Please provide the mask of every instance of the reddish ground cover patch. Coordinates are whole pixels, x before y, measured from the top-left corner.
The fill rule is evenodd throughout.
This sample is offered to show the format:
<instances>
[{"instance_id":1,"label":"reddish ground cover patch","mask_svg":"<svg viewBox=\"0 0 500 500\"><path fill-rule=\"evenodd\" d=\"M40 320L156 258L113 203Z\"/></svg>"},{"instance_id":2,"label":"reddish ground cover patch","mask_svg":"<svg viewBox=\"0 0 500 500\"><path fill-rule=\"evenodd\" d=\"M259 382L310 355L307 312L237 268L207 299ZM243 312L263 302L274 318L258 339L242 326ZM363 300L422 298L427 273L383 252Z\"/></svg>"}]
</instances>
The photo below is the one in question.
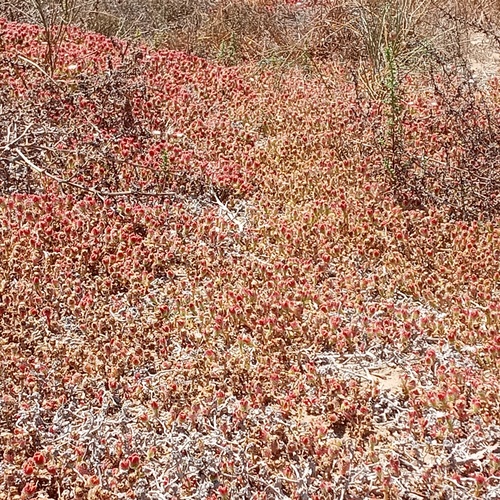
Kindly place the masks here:
<instances>
[{"instance_id":1,"label":"reddish ground cover patch","mask_svg":"<svg viewBox=\"0 0 500 500\"><path fill-rule=\"evenodd\" d=\"M471 498L497 498L500 493L499 351L500 303L499 283L500 231L497 219L468 221L451 218L447 208L408 209L397 202L384 175L384 147L376 147L387 118L380 102L361 100L341 69L325 65L320 76L292 70L278 73L251 66L227 69L181 53L155 51L73 29L61 47L57 68L50 76L44 68L45 46L40 28L1 21L1 56L0 340L1 344L0 461L0 498ZM413 149L439 162L456 128L439 129L443 117L423 83L412 83Z\"/></svg>"}]
</instances>

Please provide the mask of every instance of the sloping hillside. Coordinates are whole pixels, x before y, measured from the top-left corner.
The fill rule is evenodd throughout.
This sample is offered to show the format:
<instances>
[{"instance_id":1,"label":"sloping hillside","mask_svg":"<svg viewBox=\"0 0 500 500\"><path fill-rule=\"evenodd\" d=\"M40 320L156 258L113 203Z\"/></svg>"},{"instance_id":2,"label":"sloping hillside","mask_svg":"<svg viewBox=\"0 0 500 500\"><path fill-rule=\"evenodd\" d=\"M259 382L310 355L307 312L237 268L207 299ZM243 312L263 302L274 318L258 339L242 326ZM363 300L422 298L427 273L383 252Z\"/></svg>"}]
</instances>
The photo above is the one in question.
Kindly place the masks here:
<instances>
[{"instance_id":1,"label":"sloping hillside","mask_svg":"<svg viewBox=\"0 0 500 500\"><path fill-rule=\"evenodd\" d=\"M459 104L460 96L443 93L444 82L408 77L397 101L362 94L342 65L319 61L309 72L254 64L226 67L180 52L162 51L70 28L50 66L42 27L0 21L0 451L0 498L192 498L361 499L498 498L500 494L500 284L500 241L493 119ZM493 110L500 97L498 82L492 82L483 102Z\"/></svg>"}]
</instances>

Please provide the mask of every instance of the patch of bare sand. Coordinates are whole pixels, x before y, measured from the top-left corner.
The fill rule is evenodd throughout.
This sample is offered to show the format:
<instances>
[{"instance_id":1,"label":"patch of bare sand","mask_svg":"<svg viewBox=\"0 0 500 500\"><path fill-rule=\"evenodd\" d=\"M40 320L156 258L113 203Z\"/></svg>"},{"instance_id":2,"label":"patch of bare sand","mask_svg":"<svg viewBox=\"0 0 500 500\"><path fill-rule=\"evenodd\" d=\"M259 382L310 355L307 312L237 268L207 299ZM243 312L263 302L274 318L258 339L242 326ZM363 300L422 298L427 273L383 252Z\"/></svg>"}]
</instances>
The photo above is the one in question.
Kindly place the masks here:
<instances>
[{"instance_id":1,"label":"patch of bare sand","mask_svg":"<svg viewBox=\"0 0 500 500\"><path fill-rule=\"evenodd\" d=\"M498 75L498 71L500 64L500 52L492 39L487 34L479 32L471 33L470 40L470 67L473 72L475 77L480 81L485 82Z\"/></svg>"},{"instance_id":2,"label":"patch of bare sand","mask_svg":"<svg viewBox=\"0 0 500 500\"><path fill-rule=\"evenodd\" d=\"M373 376L374 380L378 381L379 387L381 391L388 391L398 393L402 393L403 381L403 374L402 370L396 367L393 367L386 365L371 371L371 375Z\"/></svg>"}]
</instances>

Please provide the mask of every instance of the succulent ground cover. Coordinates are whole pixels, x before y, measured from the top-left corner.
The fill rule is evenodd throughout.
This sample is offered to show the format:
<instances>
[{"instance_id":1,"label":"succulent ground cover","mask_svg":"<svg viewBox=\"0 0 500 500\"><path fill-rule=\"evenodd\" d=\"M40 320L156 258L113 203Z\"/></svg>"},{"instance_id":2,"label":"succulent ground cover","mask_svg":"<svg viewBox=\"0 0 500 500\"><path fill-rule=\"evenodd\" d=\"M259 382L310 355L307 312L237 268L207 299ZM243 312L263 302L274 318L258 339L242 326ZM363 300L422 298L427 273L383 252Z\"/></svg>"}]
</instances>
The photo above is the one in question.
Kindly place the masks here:
<instances>
[{"instance_id":1,"label":"succulent ground cover","mask_svg":"<svg viewBox=\"0 0 500 500\"><path fill-rule=\"evenodd\" d=\"M0 352L0 498L301 498L498 498L500 494L500 321L498 192L494 136L499 88L494 80L482 95L491 114L476 116L469 135L440 90L443 81L408 78L399 103L362 95L341 65L318 61L314 71L274 70L251 63L228 68L181 52L162 51L70 28L59 49L56 67L47 69L43 28L0 20ZM475 167L468 183L458 181L455 172ZM394 176L403 172L411 182L394 187Z\"/></svg>"}]
</instances>

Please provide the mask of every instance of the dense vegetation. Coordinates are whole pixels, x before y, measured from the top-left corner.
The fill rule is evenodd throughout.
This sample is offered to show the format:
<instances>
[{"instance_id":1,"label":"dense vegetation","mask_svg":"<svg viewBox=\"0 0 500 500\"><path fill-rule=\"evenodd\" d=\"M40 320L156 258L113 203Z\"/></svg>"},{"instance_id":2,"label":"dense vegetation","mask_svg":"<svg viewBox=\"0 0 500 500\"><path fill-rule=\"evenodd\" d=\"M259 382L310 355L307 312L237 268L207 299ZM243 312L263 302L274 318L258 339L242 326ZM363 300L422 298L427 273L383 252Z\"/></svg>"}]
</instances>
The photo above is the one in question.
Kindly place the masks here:
<instances>
[{"instance_id":1,"label":"dense vegetation","mask_svg":"<svg viewBox=\"0 0 500 500\"><path fill-rule=\"evenodd\" d=\"M417 53L392 42L399 38L379 38L377 52L358 54L357 67L345 52L292 53L264 59L249 51L213 54L208 44L204 58L189 52L99 34L62 22L48 26L0 19L0 498L134 498L363 499L498 498L500 494L500 258L499 81L476 77L466 68L444 61L442 47ZM270 3L263 9L275 20L285 11L306 17L319 3Z\"/></svg>"}]
</instances>

